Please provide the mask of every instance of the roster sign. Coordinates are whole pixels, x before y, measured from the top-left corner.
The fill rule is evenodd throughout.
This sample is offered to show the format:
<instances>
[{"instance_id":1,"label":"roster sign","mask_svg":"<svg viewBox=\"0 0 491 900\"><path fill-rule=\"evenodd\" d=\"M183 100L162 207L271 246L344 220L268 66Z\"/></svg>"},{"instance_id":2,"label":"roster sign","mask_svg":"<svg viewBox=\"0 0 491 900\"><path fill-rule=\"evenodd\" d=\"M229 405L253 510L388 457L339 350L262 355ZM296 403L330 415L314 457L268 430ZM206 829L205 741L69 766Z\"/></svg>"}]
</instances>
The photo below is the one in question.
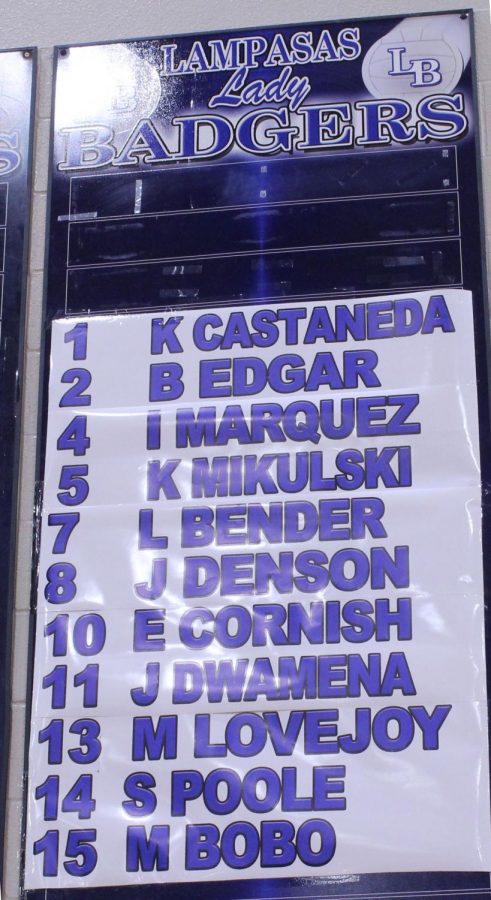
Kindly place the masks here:
<instances>
[{"instance_id":1,"label":"roster sign","mask_svg":"<svg viewBox=\"0 0 491 900\"><path fill-rule=\"evenodd\" d=\"M485 631L487 513L482 501L488 430L468 13L446 15L308 25L61 49L57 67L47 313L50 332L27 816L25 887L32 898L80 889L92 896L190 897L197 888L208 898L353 896L487 888L491 865Z\"/></svg>"},{"instance_id":2,"label":"roster sign","mask_svg":"<svg viewBox=\"0 0 491 900\"><path fill-rule=\"evenodd\" d=\"M10 576L10 539L13 496L15 454L14 450L16 426L18 415L18 390L19 348L24 317L23 306L29 201L28 191L30 171L31 112L34 76L34 50L0 51L0 531L2 546L0 554L0 572L5 598ZM2 634L5 634L7 610L5 602L1 612ZM5 647L0 638L2 663L2 672Z\"/></svg>"},{"instance_id":3,"label":"roster sign","mask_svg":"<svg viewBox=\"0 0 491 900\"><path fill-rule=\"evenodd\" d=\"M17 429L19 412L18 379L22 338L26 251L28 232L31 122L34 76L34 50L0 51L0 578L2 586L2 602L0 614L0 755L2 763L0 794L3 800L3 761L8 751L8 674L10 649L8 645L9 603L13 574L13 521L15 502ZM0 832L4 832L1 821Z\"/></svg>"}]
</instances>

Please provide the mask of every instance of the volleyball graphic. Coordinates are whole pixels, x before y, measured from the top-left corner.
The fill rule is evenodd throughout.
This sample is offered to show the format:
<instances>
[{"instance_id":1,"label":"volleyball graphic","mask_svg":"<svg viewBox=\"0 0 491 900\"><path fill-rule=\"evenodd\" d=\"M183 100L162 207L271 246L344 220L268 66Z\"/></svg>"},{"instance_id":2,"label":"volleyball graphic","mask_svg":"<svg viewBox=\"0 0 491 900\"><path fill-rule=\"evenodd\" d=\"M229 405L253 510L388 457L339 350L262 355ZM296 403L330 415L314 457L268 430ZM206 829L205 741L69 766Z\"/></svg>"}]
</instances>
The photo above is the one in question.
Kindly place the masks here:
<instances>
[{"instance_id":1,"label":"volleyball graphic","mask_svg":"<svg viewBox=\"0 0 491 900\"><path fill-rule=\"evenodd\" d=\"M62 127L72 120L73 109L77 109L77 123L88 124L109 119L118 135L124 135L134 126L138 118L149 118L154 112L160 100L161 90L159 73L154 65L139 56L123 44L115 43L104 46L72 47L59 59L58 64L64 75L57 92L57 127Z\"/></svg>"},{"instance_id":2,"label":"volleyball graphic","mask_svg":"<svg viewBox=\"0 0 491 900\"><path fill-rule=\"evenodd\" d=\"M28 106L22 94L21 88L25 78L25 60L20 52L0 54L0 135L11 135L14 130L18 128L28 114Z\"/></svg>"},{"instance_id":3,"label":"volleyball graphic","mask_svg":"<svg viewBox=\"0 0 491 900\"><path fill-rule=\"evenodd\" d=\"M446 16L434 17L419 16L406 18L386 35L377 41L366 53L362 68L362 76L368 91L376 98L399 97L406 99L418 99L433 93L450 93L457 85L470 58L469 29L465 14L451 14Z\"/></svg>"}]
</instances>

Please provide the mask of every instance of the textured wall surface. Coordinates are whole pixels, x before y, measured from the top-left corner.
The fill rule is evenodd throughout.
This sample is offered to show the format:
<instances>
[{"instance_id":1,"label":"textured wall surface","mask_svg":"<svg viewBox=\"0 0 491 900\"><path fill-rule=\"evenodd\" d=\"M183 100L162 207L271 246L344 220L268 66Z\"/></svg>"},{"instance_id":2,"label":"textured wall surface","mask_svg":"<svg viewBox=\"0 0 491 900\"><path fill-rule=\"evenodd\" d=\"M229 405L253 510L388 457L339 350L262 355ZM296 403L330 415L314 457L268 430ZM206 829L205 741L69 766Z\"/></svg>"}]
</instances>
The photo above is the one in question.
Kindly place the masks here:
<instances>
[{"instance_id":1,"label":"textured wall surface","mask_svg":"<svg viewBox=\"0 0 491 900\"><path fill-rule=\"evenodd\" d=\"M488 261L491 265L491 24L488 0L467 3L445 0L306 0L300 5L294 0L143 0L137 2L114 0L0 0L1 44L3 48L34 46L39 47L34 159L34 174L29 272L22 424L21 477L19 500L12 695L12 728L7 807L7 824L2 900L16 900L19 896L24 753L31 555L37 419L38 380L40 359L43 271L48 173L53 44L78 43L252 26L455 10L473 8L475 15L477 54L477 72L480 110L483 188Z\"/></svg>"}]
</instances>

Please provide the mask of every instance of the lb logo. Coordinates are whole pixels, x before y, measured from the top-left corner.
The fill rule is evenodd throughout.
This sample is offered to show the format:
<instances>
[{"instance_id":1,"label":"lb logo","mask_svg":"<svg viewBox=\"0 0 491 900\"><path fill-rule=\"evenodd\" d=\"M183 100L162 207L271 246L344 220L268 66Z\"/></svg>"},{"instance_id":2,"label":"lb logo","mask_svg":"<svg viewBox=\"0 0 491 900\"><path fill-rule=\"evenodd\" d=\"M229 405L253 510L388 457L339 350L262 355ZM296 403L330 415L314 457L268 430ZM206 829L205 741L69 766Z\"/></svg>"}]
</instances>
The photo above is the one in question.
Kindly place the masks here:
<instances>
[{"instance_id":1,"label":"lb logo","mask_svg":"<svg viewBox=\"0 0 491 900\"><path fill-rule=\"evenodd\" d=\"M408 76L412 79L410 82L411 87L423 87L441 84L443 78L439 60L435 58L408 58L407 47L395 47L387 49L392 61L392 69L388 72L389 76Z\"/></svg>"},{"instance_id":2,"label":"lb logo","mask_svg":"<svg viewBox=\"0 0 491 900\"><path fill-rule=\"evenodd\" d=\"M424 16L409 17L403 20L368 49L363 62L362 75L365 85L371 95L378 98L397 97L418 100L433 93L450 93L458 84L470 57L469 21L456 13L438 17Z\"/></svg>"}]
</instances>

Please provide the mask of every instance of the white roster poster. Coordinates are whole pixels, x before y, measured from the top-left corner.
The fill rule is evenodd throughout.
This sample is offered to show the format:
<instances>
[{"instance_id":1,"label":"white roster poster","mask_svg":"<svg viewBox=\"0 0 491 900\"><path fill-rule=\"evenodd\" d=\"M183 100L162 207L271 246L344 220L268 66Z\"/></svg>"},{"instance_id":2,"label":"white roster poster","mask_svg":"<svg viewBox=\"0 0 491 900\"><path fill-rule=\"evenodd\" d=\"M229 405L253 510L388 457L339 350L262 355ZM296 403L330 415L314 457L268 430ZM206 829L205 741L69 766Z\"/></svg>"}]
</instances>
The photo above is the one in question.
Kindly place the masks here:
<instances>
[{"instance_id":1,"label":"white roster poster","mask_svg":"<svg viewBox=\"0 0 491 900\"><path fill-rule=\"evenodd\" d=\"M471 293L441 289L408 295L254 305L58 319L53 322L40 550L26 852L26 888L58 888L411 871L486 871L491 868L479 441Z\"/></svg>"}]
</instances>

